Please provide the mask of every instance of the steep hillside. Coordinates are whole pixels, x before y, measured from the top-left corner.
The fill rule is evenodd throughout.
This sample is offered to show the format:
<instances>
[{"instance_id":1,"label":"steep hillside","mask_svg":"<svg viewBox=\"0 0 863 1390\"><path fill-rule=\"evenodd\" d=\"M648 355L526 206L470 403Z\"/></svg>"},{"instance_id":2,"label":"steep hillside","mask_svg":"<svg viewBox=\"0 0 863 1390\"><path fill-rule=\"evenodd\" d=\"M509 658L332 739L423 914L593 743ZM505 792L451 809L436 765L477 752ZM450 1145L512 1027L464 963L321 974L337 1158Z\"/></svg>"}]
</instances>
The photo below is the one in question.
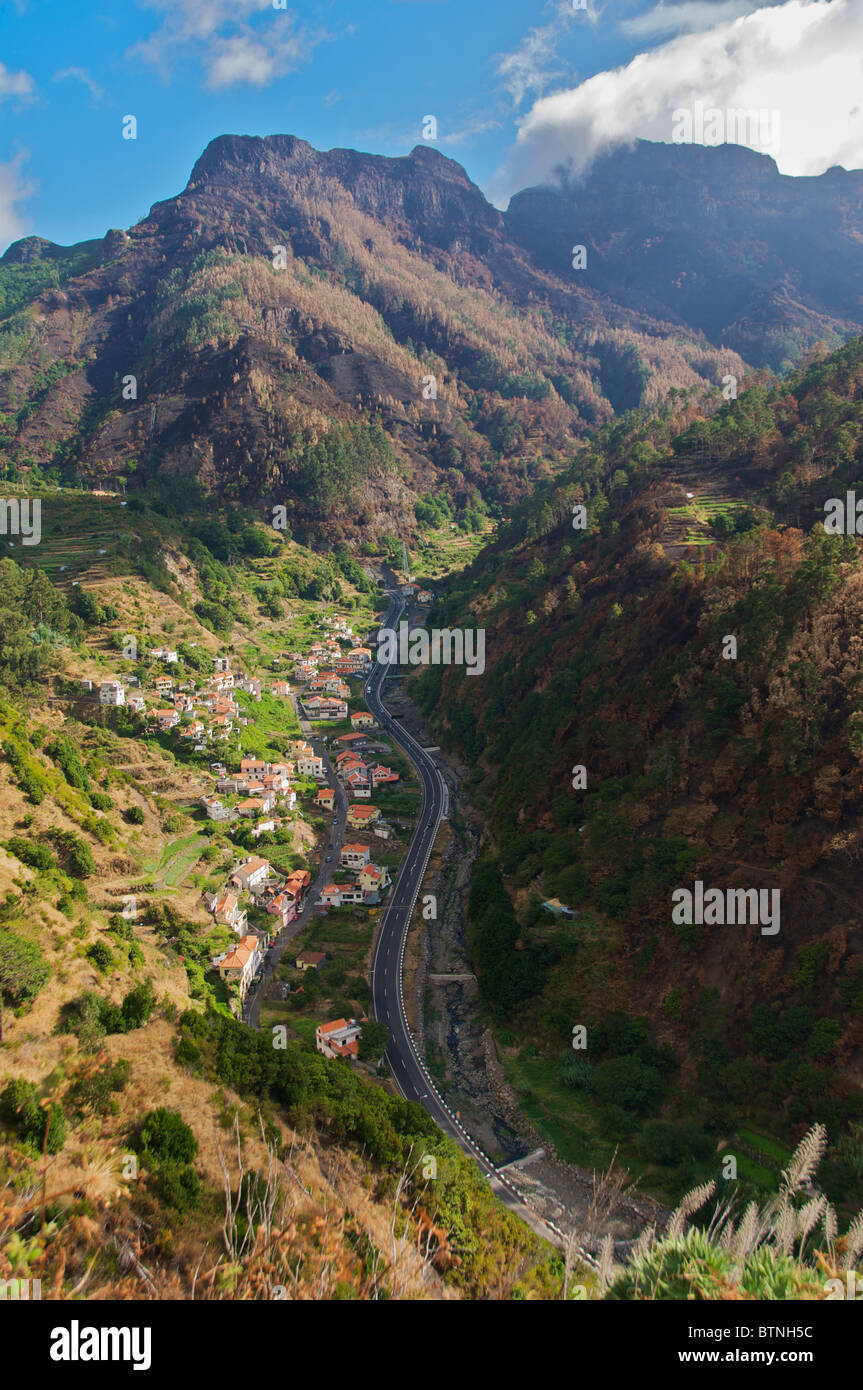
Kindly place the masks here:
<instances>
[{"instance_id":1,"label":"steep hillside","mask_svg":"<svg viewBox=\"0 0 863 1390\"><path fill-rule=\"evenodd\" d=\"M536 1122L548 1124L569 1155L587 1159L623 1140L630 1162L673 1186L709 1164L716 1145L731 1149L754 1172L753 1125L774 1136L774 1155L811 1120L824 1121L842 1153L824 1169L838 1196L859 1195L863 1184L863 950L856 878L861 836L860 660L863 618L859 540L824 531L825 505L861 479L863 342L859 339L780 385L755 385L703 421L693 420L691 402L673 402L660 418L625 417L601 432L564 479L521 510L442 599L429 621L486 629L486 672L471 679L457 667L431 667L411 681L433 726L472 766L468 785L488 828L487 861L473 884L473 956L487 1005L502 1027L512 1073ZM780 891L780 930L682 921L674 916L677 891L698 881L709 887ZM588 1027L587 1053L569 1048L577 1024ZM567 918L541 906L552 898L576 912ZM574 529L580 505L586 508L587 528Z\"/></svg>"},{"instance_id":2,"label":"steep hillside","mask_svg":"<svg viewBox=\"0 0 863 1390\"><path fill-rule=\"evenodd\" d=\"M539 264L558 277L570 263L572 242L584 243L589 254L583 281L621 305L703 332L711 343L734 349L755 366L786 367L819 337L833 346L862 327L863 264L859 228L863 197L863 172L835 167L818 177L796 178L781 175L772 159L737 144L712 147L639 142L597 160L582 182L551 189L533 188L514 195L504 218L509 236Z\"/></svg>"},{"instance_id":3,"label":"steep hillside","mask_svg":"<svg viewBox=\"0 0 863 1390\"><path fill-rule=\"evenodd\" d=\"M321 154L293 136L221 137L207 146L182 193L156 205L140 224L83 248L57 248L33 238L9 248L0 265L6 317L0 323L0 440L13 468L64 478L128 478L134 487L155 479L193 477L224 498L290 504L295 522L324 526L329 535L411 534L424 499L445 496L458 516L502 513L568 457L574 442L617 409L742 370L737 354L712 348L700 334L613 302L573 271L538 269L461 167L427 147L395 160L340 149Z\"/></svg>"},{"instance_id":4,"label":"steep hillside","mask_svg":"<svg viewBox=\"0 0 863 1390\"><path fill-rule=\"evenodd\" d=\"M372 927L338 920L329 932L346 943L314 981L258 1032L240 1023L236 990L211 965L237 938L207 907L240 856L262 852L277 870L305 871L322 859L328 830L315 803L317 784L290 767L295 800L271 824L207 819L199 798L214 791L213 758L238 767L241 753L271 760L287 758L300 730L290 702L274 693L290 664L286 647L305 652L338 601L346 626L373 622L378 593L354 563L316 557L231 510L190 522L113 496L44 492L41 544L9 551L0 570L0 1280L40 1279L44 1298L352 1299L557 1296L561 1275L552 1251L501 1207L476 1172L419 1108L403 1102L371 1062L328 1061L314 1051L314 1021L340 1009L361 1018L369 986L344 963L363 970ZM200 742L185 736L190 710L173 729L156 728L148 718L212 681L216 656L236 672L234 729L203 706ZM120 682L130 697L120 707L99 703L100 688ZM267 913L247 902L250 928L267 932ZM240 667L254 688L239 687Z\"/></svg>"}]
</instances>

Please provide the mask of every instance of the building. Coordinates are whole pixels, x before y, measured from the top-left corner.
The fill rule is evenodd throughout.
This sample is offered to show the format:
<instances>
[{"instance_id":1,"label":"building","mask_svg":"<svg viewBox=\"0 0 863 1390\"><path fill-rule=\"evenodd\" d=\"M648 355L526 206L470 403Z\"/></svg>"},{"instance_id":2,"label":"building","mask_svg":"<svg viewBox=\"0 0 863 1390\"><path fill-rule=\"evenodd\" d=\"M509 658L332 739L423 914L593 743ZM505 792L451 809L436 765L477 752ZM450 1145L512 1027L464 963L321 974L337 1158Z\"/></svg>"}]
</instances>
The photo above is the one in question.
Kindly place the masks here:
<instances>
[{"instance_id":1,"label":"building","mask_svg":"<svg viewBox=\"0 0 863 1390\"><path fill-rule=\"evenodd\" d=\"M236 895L226 890L216 897L211 909L215 920L217 924L229 926L239 933L245 931L247 920L247 913L240 908Z\"/></svg>"},{"instance_id":2,"label":"building","mask_svg":"<svg viewBox=\"0 0 863 1390\"><path fill-rule=\"evenodd\" d=\"M341 862L342 866L352 870L360 870L370 863L370 847L354 843L352 844L344 844L341 851Z\"/></svg>"},{"instance_id":3,"label":"building","mask_svg":"<svg viewBox=\"0 0 863 1390\"><path fill-rule=\"evenodd\" d=\"M379 893L390 884L390 876L387 867L368 863L360 871L358 881L361 888L367 893L374 892Z\"/></svg>"},{"instance_id":4,"label":"building","mask_svg":"<svg viewBox=\"0 0 863 1390\"><path fill-rule=\"evenodd\" d=\"M298 773L302 776L308 776L318 779L322 779L325 775L323 761L321 757L317 755L311 754L308 756L304 756L297 759L297 767Z\"/></svg>"},{"instance_id":5,"label":"building","mask_svg":"<svg viewBox=\"0 0 863 1390\"><path fill-rule=\"evenodd\" d=\"M369 711L361 710L351 714L350 719L352 728L356 729L374 726L375 720Z\"/></svg>"},{"instance_id":6,"label":"building","mask_svg":"<svg viewBox=\"0 0 863 1390\"><path fill-rule=\"evenodd\" d=\"M205 795L200 798L199 804L203 807L208 818L215 821L225 821L233 818L233 811L223 803L220 798L213 795L209 796Z\"/></svg>"},{"instance_id":7,"label":"building","mask_svg":"<svg viewBox=\"0 0 863 1390\"><path fill-rule=\"evenodd\" d=\"M297 969L304 972L310 969L320 970L326 960L326 953L304 950L298 956L295 960L295 965Z\"/></svg>"},{"instance_id":8,"label":"building","mask_svg":"<svg viewBox=\"0 0 863 1390\"><path fill-rule=\"evenodd\" d=\"M125 687L119 680L110 680L101 683L99 689L99 700L101 705L108 706L123 706L125 702Z\"/></svg>"},{"instance_id":9,"label":"building","mask_svg":"<svg viewBox=\"0 0 863 1390\"><path fill-rule=\"evenodd\" d=\"M289 697L291 693L290 683L286 680L278 680L273 682L270 687L271 693L277 696L285 697Z\"/></svg>"},{"instance_id":10,"label":"building","mask_svg":"<svg viewBox=\"0 0 863 1390\"><path fill-rule=\"evenodd\" d=\"M250 892L261 889L268 881L270 873L270 864L268 860L255 856L249 856L236 866L232 873L230 882L242 890Z\"/></svg>"},{"instance_id":11,"label":"building","mask_svg":"<svg viewBox=\"0 0 863 1390\"><path fill-rule=\"evenodd\" d=\"M370 805L360 805L355 803L349 806L347 814L347 823L353 828L365 828L380 817L380 812L378 808Z\"/></svg>"},{"instance_id":12,"label":"building","mask_svg":"<svg viewBox=\"0 0 863 1390\"><path fill-rule=\"evenodd\" d=\"M243 936L234 948L213 960L213 965L223 980L237 985L241 1000L245 997L250 983L261 963L261 955L260 944L256 936L248 934Z\"/></svg>"},{"instance_id":13,"label":"building","mask_svg":"<svg viewBox=\"0 0 863 1390\"><path fill-rule=\"evenodd\" d=\"M331 786L321 790L316 794L315 801L316 805L321 809L328 811L332 811L334 807L335 793Z\"/></svg>"},{"instance_id":14,"label":"building","mask_svg":"<svg viewBox=\"0 0 863 1390\"><path fill-rule=\"evenodd\" d=\"M291 872L285 880L284 891L289 892L301 902L311 883L311 875L309 871L297 869Z\"/></svg>"},{"instance_id":15,"label":"building","mask_svg":"<svg viewBox=\"0 0 863 1390\"><path fill-rule=\"evenodd\" d=\"M331 1058L343 1057L353 1061L358 1055L358 1041L361 1034L361 1026L354 1020L340 1019L320 1025L316 1030L316 1049L325 1056Z\"/></svg>"},{"instance_id":16,"label":"building","mask_svg":"<svg viewBox=\"0 0 863 1390\"><path fill-rule=\"evenodd\" d=\"M164 661L167 664L175 664L178 660L178 654L175 650L171 650L163 647L150 650L151 659Z\"/></svg>"},{"instance_id":17,"label":"building","mask_svg":"<svg viewBox=\"0 0 863 1390\"><path fill-rule=\"evenodd\" d=\"M283 891L275 895L266 906L267 913L277 918L281 930L297 918L297 901L294 896Z\"/></svg>"},{"instance_id":18,"label":"building","mask_svg":"<svg viewBox=\"0 0 863 1390\"><path fill-rule=\"evenodd\" d=\"M270 795L245 798L239 801L236 808L239 815L244 818L251 819L269 812L274 804L273 799Z\"/></svg>"}]
</instances>

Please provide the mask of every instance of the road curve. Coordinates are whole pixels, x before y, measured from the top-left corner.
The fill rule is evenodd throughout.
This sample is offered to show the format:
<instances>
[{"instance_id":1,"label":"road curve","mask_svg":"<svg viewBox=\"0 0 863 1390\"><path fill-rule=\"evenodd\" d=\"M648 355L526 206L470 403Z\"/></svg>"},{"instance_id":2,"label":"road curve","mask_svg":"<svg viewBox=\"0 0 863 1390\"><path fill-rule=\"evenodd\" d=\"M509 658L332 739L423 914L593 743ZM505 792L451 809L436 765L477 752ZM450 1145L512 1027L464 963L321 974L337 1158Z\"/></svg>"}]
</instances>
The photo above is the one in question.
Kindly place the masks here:
<instances>
[{"instance_id":1,"label":"road curve","mask_svg":"<svg viewBox=\"0 0 863 1390\"><path fill-rule=\"evenodd\" d=\"M402 1096L421 1105L444 1131L476 1162L499 1198L538 1233L554 1242L560 1233L536 1216L525 1204L513 1186L466 1131L439 1092L423 1060L406 1018L402 985L402 967L409 926L449 795L441 771L415 738L386 710L381 694L390 669L389 663L376 662L364 686L367 708L412 762L420 779L422 796L417 826L382 916L371 963L370 981L373 1015L390 1030L386 1058L394 1082ZM399 595L393 595L393 602L382 625L396 630L405 606Z\"/></svg>"}]
</instances>

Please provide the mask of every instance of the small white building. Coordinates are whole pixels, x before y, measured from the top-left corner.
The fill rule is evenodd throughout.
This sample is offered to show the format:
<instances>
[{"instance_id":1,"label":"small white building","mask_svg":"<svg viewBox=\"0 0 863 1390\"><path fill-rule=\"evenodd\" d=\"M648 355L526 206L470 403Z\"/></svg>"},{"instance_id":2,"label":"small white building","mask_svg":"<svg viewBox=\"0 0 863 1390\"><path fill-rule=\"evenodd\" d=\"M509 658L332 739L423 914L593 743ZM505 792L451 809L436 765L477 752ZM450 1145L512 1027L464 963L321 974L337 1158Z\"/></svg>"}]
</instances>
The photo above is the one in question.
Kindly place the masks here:
<instances>
[{"instance_id":1,"label":"small white building","mask_svg":"<svg viewBox=\"0 0 863 1390\"><path fill-rule=\"evenodd\" d=\"M101 682L99 689L99 696L100 704L106 706L123 706L125 702L125 688L121 681L115 680Z\"/></svg>"}]
</instances>

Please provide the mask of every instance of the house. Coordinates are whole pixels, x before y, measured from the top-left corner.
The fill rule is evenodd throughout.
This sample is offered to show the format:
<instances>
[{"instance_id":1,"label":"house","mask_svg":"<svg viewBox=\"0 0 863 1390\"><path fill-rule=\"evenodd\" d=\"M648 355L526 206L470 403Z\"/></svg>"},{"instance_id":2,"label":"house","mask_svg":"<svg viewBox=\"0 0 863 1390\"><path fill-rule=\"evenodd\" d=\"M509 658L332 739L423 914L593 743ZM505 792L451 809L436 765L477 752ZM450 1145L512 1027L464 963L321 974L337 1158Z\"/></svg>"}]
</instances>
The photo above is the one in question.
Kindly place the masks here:
<instances>
[{"instance_id":1,"label":"house","mask_svg":"<svg viewBox=\"0 0 863 1390\"><path fill-rule=\"evenodd\" d=\"M180 715L178 711L171 709L155 709L150 711L149 717L151 721L157 723L160 731L165 732L175 727L180 722Z\"/></svg>"},{"instance_id":2,"label":"house","mask_svg":"<svg viewBox=\"0 0 863 1390\"><path fill-rule=\"evenodd\" d=\"M213 964L222 979L237 985L241 999L245 997L249 984L260 966L261 960L260 944L257 937L249 934L242 937L234 948L213 960Z\"/></svg>"},{"instance_id":3,"label":"house","mask_svg":"<svg viewBox=\"0 0 863 1390\"><path fill-rule=\"evenodd\" d=\"M339 885L331 884L324 887L321 892L318 902L318 906L331 907L337 907L341 906L342 900L342 891Z\"/></svg>"},{"instance_id":4,"label":"house","mask_svg":"<svg viewBox=\"0 0 863 1390\"><path fill-rule=\"evenodd\" d=\"M348 713L346 701L335 698L315 695L305 699L301 702L304 714L308 719L321 721L325 720L330 721L340 720L346 718Z\"/></svg>"},{"instance_id":5,"label":"house","mask_svg":"<svg viewBox=\"0 0 863 1390\"><path fill-rule=\"evenodd\" d=\"M125 704L125 687L119 680L110 680L101 683L99 687L99 700L101 705L108 706L121 706Z\"/></svg>"},{"instance_id":6,"label":"house","mask_svg":"<svg viewBox=\"0 0 863 1390\"><path fill-rule=\"evenodd\" d=\"M370 770L369 775L373 788L381 784L391 782L397 782L399 779L399 774L395 772L390 768L382 765L375 765Z\"/></svg>"},{"instance_id":7,"label":"house","mask_svg":"<svg viewBox=\"0 0 863 1390\"><path fill-rule=\"evenodd\" d=\"M255 839L259 838L262 834L274 831L277 823L275 819L269 819L269 820L257 822L251 830L251 836Z\"/></svg>"},{"instance_id":8,"label":"house","mask_svg":"<svg viewBox=\"0 0 863 1390\"><path fill-rule=\"evenodd\" d=\"M369 805L361 805L354 803L349 806L347 814L347 823L353 828L365 828L380 817L380 810L376 807Z\"/></svg>"},{"instance_id":9,"label":"house","mask_svg":"<svg viewBox=\"0 0 863 1390\"><path fill-rule=\"evenodd\" d=\"M371 798L372 787L364 768L355 767L346 773L343 780L346 788L352 797L367 799Z\"/></svg>"},{"instance_id":10,"label":"house","mask_svg":"<svg viewBox=\"0 0 863 1390\"><path fill-rule=\"evenodd\" d=\"M325 1056L331 1058L341 1057L352 1060L358 1056L358 1040L361 1034L361 1027L353 1020L338 1019L318 1026L316 1030L316 1049Z\"/></svg>"},{"instance_id":11,"label":"house","mask_svg":"<svg viewBox=\"0 0 863 1390\"><path fill-rule=\"evenodd\" d=\"M432 602L434 597L432 592L426 589L420 589L416 596L418 602L422 604L427 604Z\"/></svg>"},{"instance_id":12,"label":"house","mask_svg":"<svg viewBox=\"0 0 863 1390\"><path fill-rule=\"evenodd\" d=\"M163 661L167 664L175 664L178 660L178 655L176 651L162 647L160 648L151 649L150 656L153 660L159 660Z\"/></svg>"},{"instance_id":13,"label":"house","mask_svg":"<svg viewBox=\"0 0 863 1390\"><path fill-rule=\"evenodd\" d=\"M339 745L340 749L354 749L368 745L368 739L366 735L358 732L357 731L335 737L334 744Z\"/></svg>"},{"instance_id":14,"label":"house","mask_svg":"<svg viewBox=\"0 0 863 1390\"><path fill-rule=\"evenodd\" d=\"M340 774L345 773L357 766L366 767L361 755L353 749L343 749L335 755L334 761L337 769Z\"/></svg>"},{"instance_id":15,"label":"house","mask_svg":"<svg viewBox=\"0 0 863 1390\"><path fill-rule=\"evenodd\" d=\"M311 756L302 757L297 760L297 769L299 774L303 776L310 776L316 779L322 779L325 775L323 761L320 756L312 754Z\"/></svg>"},{"instance_id":16,"label":"house","mask_svg":"<svg viewBox=\"0 0 863 1390\"><path fill-rule=\"evenodd\" d=\"M329 811L334 809L335 793L332 788L328 787L321 790L316 794L315 801L316 805L322 809Z\"/></svg>"},{"instance_id":17,"label":"house","mask_svg":"<svg viewBox=\"0 0 863 1390\"><path fill-rule=\"evenodd\" d=\"M284 891L289 892L301 901L308 889L311 883L311 874L305 870L294 870L287 876L284 886Z\"/></svg>"},{"instance_id":18,"label":"house","mask_svg":"<svg viewBox=\"0 0 863 1390\"><path fill-rule=\"evenodd\" d=\"M289 697L291 693L290 683L286 680L273 681L270 687L271 693L277 696L285 697Z\"/></svg>"},{"instance_id":19,"label":"house","mask_svg":"<svg viewBox=\"0 0 863 1390\"><path fill-rule=\"evenodd\" d=\"M364 869L371 858L372 852L367 845L342 845L341 863L344 869Z\"/></svg>"},{"instance_id":20,"label":"house","mask_svg":"<svg viewBox=\"0 0 863 1390\"><path fill-rule=\"evenodd\" d=\"M86 692L92 692L94 687L94 683L92 679L82 679L80 682L81 689Z\"/></svg>"},{"instance_id":21,"label":"house","mask_svg":"<svg viewBox=\"0 0 863 1390\"><path fill-rule=\"evenodd\" d=\"M256 700L260 701L262 697L262 684L260 679L254 678L246 678L236 683L236 687L250 694Z\"/></svg>"},{"instance_id":22,"label":"house","mask_svg":"<svg viewBox=\"0 0 863 1390\"><path fill-rule=\"evenodd\" d=\"M384 866L379 866L370 863L360 870L358 881L362 889L368 893L375 892L379 893L391 883L388 869Z\"/></svg>"},{"instance_id":23,"label":"house","mask_svg":"<svg viewBox=\"0 0 863 1390\"><path fill-rule=\"evenodd\" d=\"M326 953L304 950L298 956L295 961L295 965L297 969L304 972L309 969L319 970L326 961Z\"/></svg>"},{"instance_id":24,"label":"house","mask_svg":"<svg viewBox=\"0 0 863 1390\"><path fill-rule=\"evenodd\" d=\"M240 771L250 773L261 775L266 774L271 772L271 765L265 761L252 757L242 757L240 764Z\"/></svg>"},{"instance_id":25,"label":"house","mask_svg":"<svg viewBox=\"0 0 863 1390\"><path fill-rule=\"evenodd\" d=\"M350 718L351 726L355 729L374 726L375 720L369 711L361 710L351 714Z\"/></svg>"},{"instance_id":26,"label":"house","mask_svg":"<svg viewBox=\"0 0 863 1390\"><path fill-rule=\"evenodd\" d=\"M229 926L239 933L245 930L247 919L247 913L240 908L236 895L226 890L217 896L211 910L217 924Z\"/></svg>"},{"instance_id":27,"label":"house","mask_svg":"<svg viewBox=\"0 0 863 1390\"><path fill-rule=\"evenodd\" d=\"M291 758L296 760L302 757L313 755L313 750L310 744L304 739L294 739L289 741L288 746L288 753Z\"/></svg>"},{"instance_id":28,"label":"house","mask_svg":"<svg viewBox=\"0 0 863 1390\"><path fill-rule=\"evenodd\" d=\"M166 697L173 689L173 681L171 677L167 676L159 676L154 679L153 683L154 687L159 694Z\"/></svg>"},{"instance_id":29,"label":"house","mask_svg":"<svg viewBox=\"0 0 863 1390\"><path fill-rule=\"evenodd\" d=\"M230 658L226 656L223 656L214 658L214 670L218 673L223 673L229 671L230 667Z\"/></svg>"},{"instance_id":30,"label":"house","mask_svg":"<svg viewBox=\"0 0 863 1390\"><path fill-rule=\"evenodd\" d=\"M267 913L277 918L281 929L283 929L297 918L297 902L295 897L283 891L275 895L266 907Z\"/></svg>"},{"instance_id":31,"label":"house","mask_svg":"<svg viewBox=\"0 0 863 1390\"><path fill-rule=\"evenodd\" d=\"M144 696L137 694L130 697L128 704L136 713L144 713L146 710L146 702Z\"/></svg>"},{"instance_id":32,"label":"house","mask_svg":"<svg viewBox=\"0 0 863 1390\"><path fill-rule=\"evenodd\" d=\"M270 811L273 805L273 799L268 795L264 797L253 797L245 798L239 801L236 808L239 815L244 818L253 819Z\"/></svg>"},{"instance_id":33,"label":"house","mask_svg":"<svg viewBox=\"0 0 863 1390\"><path fill-rule=\"evenodd\" d=\"M383 822L379 822L371 827L373 834L378 837L387 840L391 837L391 827L387 824Z\"/></svg>"},{"instance_id":34,"label":"house","mask_svg":"<svg viewBox=\"0 0 863 1390\"><path fill-rule=\"evenodd\" d=\"M231 883L238 887L243 891L252 891L265 886L270 874L270 864L268 860L254 856L249 856L237 865L231 875Z\"/></svg>"},{"instance_id":35,"label":"house","mask_svg":"<svg viewBox=\"0 0 863 1390\"><path fill-rule=\"evenodd\" d=\"M215 795L205 795L200 798L199 803L205 811L207 818L216 821L225 821L233 818L233 811L228 807Z\"/></svg>"},{"instance_id":36,"label":"house","mask_svg":"<svg viewBox=\"0 0 863 1390\"><path fill-rule=\"evenodd\" d=\"M193 739L198 740L202 738L206 732L204 723L197 719L191 721L182 728L180 736L185 739Z\"/></svg>"}]
</instances>

